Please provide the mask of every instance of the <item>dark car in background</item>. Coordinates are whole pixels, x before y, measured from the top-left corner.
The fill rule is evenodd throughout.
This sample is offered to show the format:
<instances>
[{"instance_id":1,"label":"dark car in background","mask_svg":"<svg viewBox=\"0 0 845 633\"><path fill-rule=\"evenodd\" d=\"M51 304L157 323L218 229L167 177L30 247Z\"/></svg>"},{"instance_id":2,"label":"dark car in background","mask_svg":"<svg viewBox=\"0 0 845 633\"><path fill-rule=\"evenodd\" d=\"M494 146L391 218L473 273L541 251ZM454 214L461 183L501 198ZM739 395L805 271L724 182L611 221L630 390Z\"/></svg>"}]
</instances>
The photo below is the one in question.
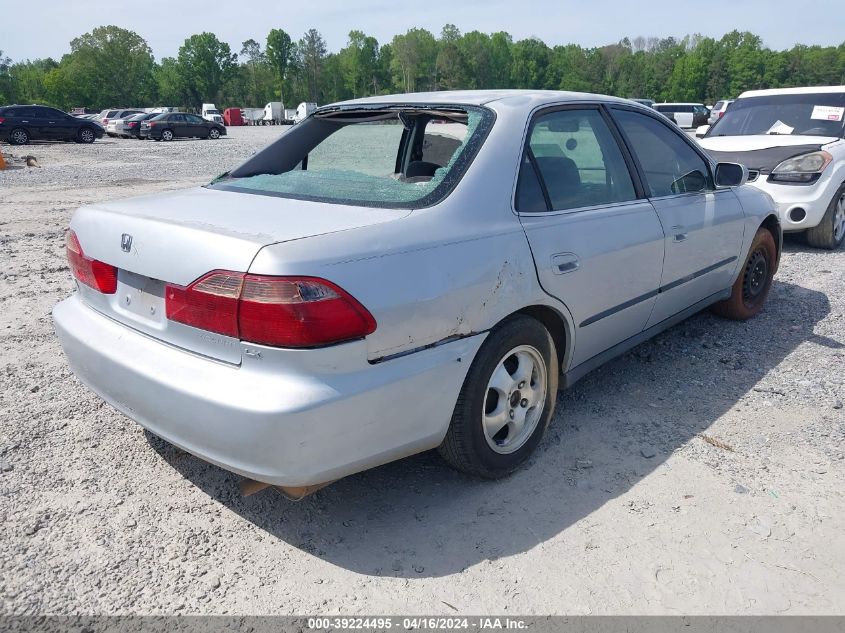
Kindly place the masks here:
<instances>
[{"instance_id":1,"label":"dark car in background","mask_svg":"<svg viewBox=\"0 0 845 633\"><path fill-rule=\"evenodd\" d=\"M175 138L186 138L193 137L217 139L226 134L226 128L222 124L206 120L197 115L178 112L164 113L150 119L141 122L140 134L141 138L151 138L155 140L171 141Z\"/></svg>"},{"instance_id":2,"label":"dark car in background","mask_svg":"<svg viewBox=\"0 0 845 633\"><path fill-rule=\"evenodd\" d=\"M32 140L50 140L73 141L84 143L92 143L103 136L104 130L98 122L73 116L67 113L51 107L36 105L13 105L0 108L0 140L15 145L26 145Z\"/></svg>"},{"instance_id":3,"label":"dark car in background","mask_svg":"<svg viewBox=\"0 0 845 633\"><path fill-rule=\"evenodd\" d=\"M125 138L132 138L139 139L141 138L140 134L142 122L156 117L160 115L160 112L156 112L152 113L145 113L136 115L124 120L121 127L118 132L118 136Z\"/></svg>"}]
</instances>

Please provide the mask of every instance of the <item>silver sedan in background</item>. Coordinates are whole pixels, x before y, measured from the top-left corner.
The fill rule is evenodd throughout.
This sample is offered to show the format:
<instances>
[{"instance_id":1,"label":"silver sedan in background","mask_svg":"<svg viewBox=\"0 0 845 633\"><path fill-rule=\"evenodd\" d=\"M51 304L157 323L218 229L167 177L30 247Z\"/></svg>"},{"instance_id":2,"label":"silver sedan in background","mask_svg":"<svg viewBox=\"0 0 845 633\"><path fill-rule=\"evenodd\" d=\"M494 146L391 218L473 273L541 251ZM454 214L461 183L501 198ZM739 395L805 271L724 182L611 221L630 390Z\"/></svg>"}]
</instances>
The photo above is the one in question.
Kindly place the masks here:
<instances>
[{"instance_id":1,"label":"silver sedan in background","mask_svg":"<svg viewBox=\"0 0 845 633\"><path fill-rule=\"evenodd\" d=\"M728 318L747 319L763 308L779 259L782 232L770 197L744 184L748 171L733 163L714 164L685 134L652 109L622 99L578 93L522 91L472 91L374 97L322 107L274 143L203 188L82 207L72 219L66 250L79 290L54 308L55 324L69 362L78 377L111 404L158 436L212 463L297 496L344 476L435 447L457 469L491 479L511 473L533 452L553 416L558 387L567 387L598 365L708 306Z\"/></svg>"}]
</instances>

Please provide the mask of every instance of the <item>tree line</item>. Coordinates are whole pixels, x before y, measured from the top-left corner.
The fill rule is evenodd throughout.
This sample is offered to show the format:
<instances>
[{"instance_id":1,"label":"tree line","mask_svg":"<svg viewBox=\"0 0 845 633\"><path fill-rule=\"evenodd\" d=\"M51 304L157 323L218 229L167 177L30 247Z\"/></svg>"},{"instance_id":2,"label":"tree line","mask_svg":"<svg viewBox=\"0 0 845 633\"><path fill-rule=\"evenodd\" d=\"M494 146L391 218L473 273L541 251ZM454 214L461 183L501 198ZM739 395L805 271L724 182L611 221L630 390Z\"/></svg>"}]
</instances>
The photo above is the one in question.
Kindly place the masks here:
<instances>
[{"instance_id":1,"label":"tree line","mask_svg":"<svg viewBox=\"0 0 845 633\"><path fill-rule=\"evenodd\" d=\"M448 23L438 36L416 27L383 44L360 30L350 31L346 47L330 53L320 32L311 28L296 41L282 29L271 29L262 43L250 38L236 51L209 31L188 36L175 57L166 57L157 62L149 45L138 33L115 26L100 26L70 42L70 51L57 61L51 58L13 61L0 51L0 103L43 103L61 108L164 105L196 108L208 100L222 106L261 107L267 102L280 100L291 106L304 100L324 103L364 96L402 92L454 89L516 88L574 90L666 101L709 102L734 97L748 89L812 85L845 85L845 43L828 47L799 45L787 50L772 50L754 33L733 31L718 39L696 35L674 38L637 37L606 46L587 48L572 44L550 46L536 37L515 41L506 31L489 34L474 31L463 33Z\"/></svg>"}]
</instances>

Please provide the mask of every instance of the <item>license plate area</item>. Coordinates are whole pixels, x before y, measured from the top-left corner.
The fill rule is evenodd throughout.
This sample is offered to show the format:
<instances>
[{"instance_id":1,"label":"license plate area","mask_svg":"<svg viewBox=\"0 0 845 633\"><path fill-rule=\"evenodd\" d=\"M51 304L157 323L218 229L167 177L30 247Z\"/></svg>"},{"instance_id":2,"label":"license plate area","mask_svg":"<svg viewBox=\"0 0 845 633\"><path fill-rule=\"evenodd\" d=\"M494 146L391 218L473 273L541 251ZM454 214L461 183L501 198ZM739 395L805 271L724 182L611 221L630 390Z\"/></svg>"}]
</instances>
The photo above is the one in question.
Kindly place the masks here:
<instances>
[{"instance_id":1,"label":"license plate area","mask_svg":"<svg viewBox=\"0 0 845 633\"><path fill-rule=\"evenodd\" d=\"M164 290L165 282L126 271L120 269L114 308L119 313L134 320L152 325L163 326L166 320Z\"/></svg>"}]
</instances>

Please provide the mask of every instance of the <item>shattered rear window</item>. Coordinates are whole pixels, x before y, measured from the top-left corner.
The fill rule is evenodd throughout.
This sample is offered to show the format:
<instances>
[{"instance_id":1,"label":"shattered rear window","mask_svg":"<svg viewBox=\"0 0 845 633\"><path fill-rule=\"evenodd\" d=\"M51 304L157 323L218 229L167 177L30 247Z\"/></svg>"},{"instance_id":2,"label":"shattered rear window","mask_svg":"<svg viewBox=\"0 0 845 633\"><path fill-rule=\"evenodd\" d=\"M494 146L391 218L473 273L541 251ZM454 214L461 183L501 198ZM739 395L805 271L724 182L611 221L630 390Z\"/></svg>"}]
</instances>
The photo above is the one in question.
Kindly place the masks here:
<instances>
[{"instance_id":1,"label":"shattered rear window","mask_svg":"<svg viewBox=\"0 0 845 633\"><path fill-rule=\"evenodd\" d=\"M379 106L375 107L347 106L319 111L237 169L213 182L209 187L240 192L355 205L403 208L430 206L441 200L454 188L482 144L493 121L493 113L485 108L466 106Z\"/></svg>"}]
</instances>

